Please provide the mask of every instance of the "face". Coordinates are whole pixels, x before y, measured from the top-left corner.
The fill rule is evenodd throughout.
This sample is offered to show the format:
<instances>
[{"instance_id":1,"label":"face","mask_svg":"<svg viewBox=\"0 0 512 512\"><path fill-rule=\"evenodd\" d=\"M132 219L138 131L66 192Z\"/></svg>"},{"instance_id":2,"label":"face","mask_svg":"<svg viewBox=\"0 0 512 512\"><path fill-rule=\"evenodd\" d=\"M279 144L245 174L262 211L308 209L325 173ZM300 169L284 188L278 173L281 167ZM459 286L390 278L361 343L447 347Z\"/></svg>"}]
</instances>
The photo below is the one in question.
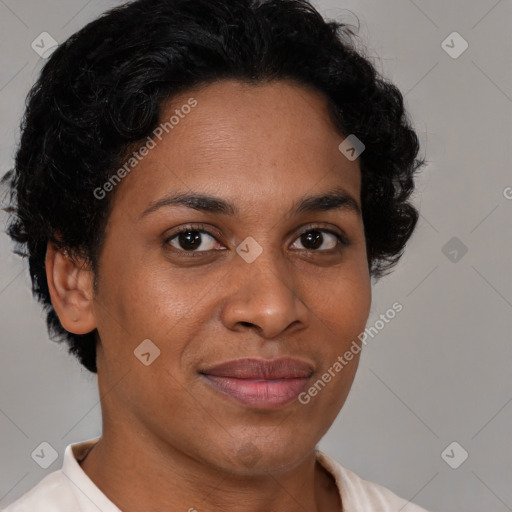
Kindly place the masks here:
<instances>
[{"instance_id":1,"label":"face","mask_svg":"<svg viewBox=\"0 0 512 512\"><path fill-rule=\"evenodd\" d=\"M162 116L168 121L178 108L179 112L146 153L112 193L112 207L99 264L93 314L101 341L98 350L98 376L104 397L103 419L122 426L124 435L147 434L203 464L237 474L290 468L312 451L342 408L354 378L359 356L353 345L366 323L372 299L360 202L361 177L358 161L349 161L337 148L345 137L336 131L329 118L325 99L317 92L285 81L255 86L225 80L175 97ZM177 194L211 196L217 200L176 201ZM352 348L353 357L339 368L340 357ZM315 201L307 198L331 194L332 198ZM284 359L269 369L264 362ZM256 361L235 363L245 357Z\"/></svg>"}]
</instances>

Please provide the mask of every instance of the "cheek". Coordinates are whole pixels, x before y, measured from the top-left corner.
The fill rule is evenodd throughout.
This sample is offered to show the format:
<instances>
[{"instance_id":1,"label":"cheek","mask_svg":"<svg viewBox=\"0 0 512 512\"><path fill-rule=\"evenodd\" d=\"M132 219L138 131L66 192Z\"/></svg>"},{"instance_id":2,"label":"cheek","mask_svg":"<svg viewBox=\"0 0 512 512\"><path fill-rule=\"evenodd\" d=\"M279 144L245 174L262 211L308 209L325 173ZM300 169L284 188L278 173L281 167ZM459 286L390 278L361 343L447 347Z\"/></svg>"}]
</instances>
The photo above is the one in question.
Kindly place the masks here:
<instances>
[{"instance_id":1,"label":"cheek","mask_svg":"<svg viewBox=\"0 0 512 512\"><path fill-rule=\"evenodd\" d=\"M105 277L102 289L105 294L99 296L99 302L106 306L98 308L98 328L104 347L104 355L110 366L116 366L124 372L128 366L137 371L145 370L134 356L145 339L149 339L159 353L158 358L151 364L153 376L163 369L173 369L172 373L174 378L167 382L167 387L173 388L173 382L181 380L179 369L183 362L190 340L194 338L208 316L212 314L207 307L208 301L204 299L198 304L201 293L187 280L181 278L167 268L156 268L148 264L129 267L124 261L112 266L112 272ZM171 378L164 372L155 380L160 381ZM151 382L145 383L151 388Z\"/></svg>"},{"instance_id":2,"label":"cheek","mask_svg":"<svg viewBox=\"0 0 512 512\"><path fill-rule=\"evenodd\" d=\"M317 332L322 332L323 343L317 349L321 366L315 381L317 384L304 399L310 401L311 411L325 416L326 425L333 421L346 399L356 374L362 347L358 336L363 332L367 322L371 304L371 286L366 266L355 265L340 272L330 280L326 280L323 287L315 292L315 296L310 298L311 302L316 304L315 319Z\"/></svg>"},{"instance_id":3,"label":"cheek","mask_svg":"<svg viewBox=\"0 0 512 512\"><path fill-rule=\"evenodd\" d=\"M112 269L105 279L103 290L106 291L105 302L110 304L118 319L123 325L130 326L130 330L142 335L148 335L154 332L170 328L174 319L184 318L195 296L197 301L197 295L191 287L184 286L166 269L152 267L150 264L142 262L132 265L126 260L111 265ZM167 323L162 323L163 319L167 319Z\"/></svg>"},{"instance_id":4,"label":"cheek","mask_svg":"<svg viewBox=\"0 0 512 512\"><path fill-rule=\"evenodd\" d=\"M363 331L367 321L371 304L371 285L366 267L352 267L341 270L337 273L333 273L329 279L324 279L321 286L308 285L309 291L307 295L312 309L336 338L341 341L346 342Z\"/></svg>"}]
</instances>

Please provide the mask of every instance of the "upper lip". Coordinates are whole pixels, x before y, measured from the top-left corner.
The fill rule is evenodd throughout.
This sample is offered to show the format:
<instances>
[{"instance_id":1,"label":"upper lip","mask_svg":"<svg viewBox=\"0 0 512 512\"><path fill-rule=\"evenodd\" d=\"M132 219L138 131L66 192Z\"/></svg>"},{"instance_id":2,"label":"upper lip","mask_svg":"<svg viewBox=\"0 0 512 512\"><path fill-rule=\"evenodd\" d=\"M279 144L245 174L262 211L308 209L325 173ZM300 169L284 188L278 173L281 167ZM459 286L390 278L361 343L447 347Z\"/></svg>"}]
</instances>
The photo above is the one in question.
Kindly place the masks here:
<instances>
[{"instance_id":1,"label":"upper lip","mask_svg":"<svg viewBox=\"0 0 512 512\"><path fill-rule=\"evenodd\" d=\"M200 371L200 373L213 376L237 378L242 379L255 379L266 380L281 379L304 378L310 377L313 372L313 368L311 364L300 360L286 357L288 358L269 359L246 358L228 361L219 364Z\"/></svg>"}]
</instances>

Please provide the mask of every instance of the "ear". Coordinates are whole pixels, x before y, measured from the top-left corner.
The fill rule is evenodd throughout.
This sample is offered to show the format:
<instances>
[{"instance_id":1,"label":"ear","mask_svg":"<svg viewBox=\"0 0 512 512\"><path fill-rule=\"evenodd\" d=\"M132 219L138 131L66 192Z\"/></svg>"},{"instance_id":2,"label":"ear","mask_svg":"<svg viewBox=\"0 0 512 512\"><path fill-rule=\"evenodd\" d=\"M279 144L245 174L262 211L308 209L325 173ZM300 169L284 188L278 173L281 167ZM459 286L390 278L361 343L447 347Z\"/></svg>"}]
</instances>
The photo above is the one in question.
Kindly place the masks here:
<instances>
[{"instance_id":1,"label":"ear","mask_svg":"<svg viewBox=\"0 0 512 512\"><path fill-rule=\"evenodd\" d=\"M45 263L47 280L52 304L64 329L75 334L86 334L97 328L93 312L93 290L94 276L92 271L82 258L69 256L66 251L57 249L53 242L48 242Z\"/></svg>"}]
</instances>

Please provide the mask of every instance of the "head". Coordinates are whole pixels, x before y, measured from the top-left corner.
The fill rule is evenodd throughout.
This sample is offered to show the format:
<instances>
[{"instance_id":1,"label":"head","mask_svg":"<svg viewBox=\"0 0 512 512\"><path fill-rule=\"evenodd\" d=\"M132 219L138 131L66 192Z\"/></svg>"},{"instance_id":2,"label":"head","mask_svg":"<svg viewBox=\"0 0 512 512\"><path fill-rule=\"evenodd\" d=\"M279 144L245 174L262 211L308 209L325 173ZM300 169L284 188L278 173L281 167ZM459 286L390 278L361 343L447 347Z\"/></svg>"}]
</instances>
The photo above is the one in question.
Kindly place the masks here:
<instances>
[{"instance_id":1,"label":"head","mask_svg":"<svg viewBox=\"0 0 512 512\"><path fill-rule=\"evenodd\" d=\"M112 10L74 34L53 53L29 95L14 169L6 177L11 186L11 221L8 232L17 243L17 251L28 258L34 293L45 309L50 335L68 344L70 352L110 390L102 406L111 423L149 433L197 459L239 472L292 465L317 444L343 406L356 372L360 352L307 404L297 400L268 411L247 407L214 389L203 377L208 368L231 359L292 357L312 367L311 385L357 341L366 324L371 304L371 281L389 272L399 259L417 221L417 210L409 203L414 173L419 167L417 138L407 119L401 94L355 49L355 35L340 22L327 22L304 0L140 0ZM349 135L365 144L358 158L338 148ZM242 455L248 446L257 453L249 466Z\"/></svg>"}]
</instances>

